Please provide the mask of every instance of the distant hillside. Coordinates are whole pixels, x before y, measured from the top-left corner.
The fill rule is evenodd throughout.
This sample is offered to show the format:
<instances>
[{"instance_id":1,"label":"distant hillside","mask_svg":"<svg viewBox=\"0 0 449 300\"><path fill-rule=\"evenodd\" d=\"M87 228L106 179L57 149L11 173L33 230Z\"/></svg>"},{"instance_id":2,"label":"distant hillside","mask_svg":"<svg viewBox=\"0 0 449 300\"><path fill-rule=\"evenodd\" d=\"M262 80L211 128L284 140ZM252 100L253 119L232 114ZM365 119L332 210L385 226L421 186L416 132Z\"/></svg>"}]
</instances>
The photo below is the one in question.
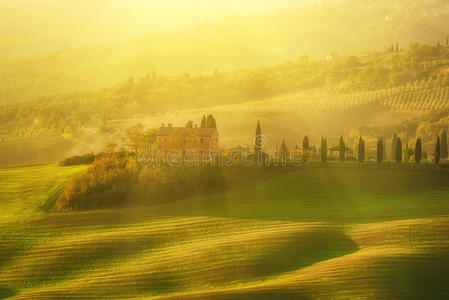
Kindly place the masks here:
<instances>
[{"instance_id":1,"label":"distant hillside","mask_svg":"<svg viewBox=\"0 0 449 300\"><path fill-rule=\"evenodd\" d=\"M417 42L435 44L439 41L444 45L449 34L449 11L445 3L432 1L399 1L390 2L378 0L368 4L364 1L348 0L324 5L263 15L229 17L215 21L204 22L189 29L160 33L150 33L140 38L114 44L99 40L100 46L71 47L71 49L20 60L0 63L0 103L20 101L43 95L74 91L85 91L112 85L131 76L139 77L155 69L158 73L168 75L181 75L187 72L194 74L211 74L216 68L220 71L244 68L253 68L279 64L289 60L296 61L300 55L306 54L313 58L324 58L330 54L345 54L386 49L398 41L400 49L408 48L410 42Z\"/></svg>"},{"instance_id":2,"label":"distant hillside","mask_svg":"<svg viewBox=\"0 0 449 300\"><path fill-rule=\"evenodd\" d=\"M322 136L327 136L332 143L342 134L353 137L359 134L369 137L389 136L396 130L405 141L414 139L419 132L417 128L426 129L424 141L430 142L435 133L447 126L446 118L449 105L449 45L434 46L412 44L408 50L392 51L334 58L328 61L311 61L305 55L296 61L270 67L223 72L216 72L209 76L194 76L187 74L181 77L171 78L153 72L137 79L129 79L111 88L81 93L65 93L44 97L39 97L32 101L3 106L0 110L0 148L7 157L21 157L17 151L30 138L59 136L69 141L52 157L61 158L66 153L80 153L100 150L108 141L120 141L120 135L126 127L140 121L151 127L157 127L163 122L171 122L181 126L190 120L198 121L202 115L212 113L217 117L222 146L241 145L248 143L258 119L263 121L265 133L269 136L272 148L285 138L290 146L297 144L300 136L309 135L315 143ZM36 157L42 158L41 154L46 147L28 149ZM426 114L437 110L442 112L437 117L426 119ZM412 125L400 125L403 120L419 117ZM67 149L71 145L77 150Z\"/></svg>"}]
</instances>

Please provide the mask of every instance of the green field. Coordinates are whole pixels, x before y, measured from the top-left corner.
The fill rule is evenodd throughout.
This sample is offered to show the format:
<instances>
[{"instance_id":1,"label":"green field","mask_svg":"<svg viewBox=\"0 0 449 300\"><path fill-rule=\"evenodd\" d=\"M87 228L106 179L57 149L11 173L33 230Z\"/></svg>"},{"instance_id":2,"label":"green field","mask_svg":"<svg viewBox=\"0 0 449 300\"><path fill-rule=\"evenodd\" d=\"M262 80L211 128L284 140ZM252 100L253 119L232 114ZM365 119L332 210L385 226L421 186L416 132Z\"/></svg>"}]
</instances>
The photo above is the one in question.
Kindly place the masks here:
<instances>
[{"instance_id":1,"label":"green field","mask_svg":"<svg viewBox=\"0 0 449 300\"><path fill-rule=\"evenodd\" d=\"M341 167L331 163L329 167L311 166L265 176L253 183L243 183L225 192L213 193L161 204L148 204L137 207L77 212L53 212L48 210L67 178L86 167L59 167L55 165L38 165L0 169L0 299L235 299L443 299L449 296L449 198L448 169L443 168L402 166Z\"/></svg>"}]
</instances>

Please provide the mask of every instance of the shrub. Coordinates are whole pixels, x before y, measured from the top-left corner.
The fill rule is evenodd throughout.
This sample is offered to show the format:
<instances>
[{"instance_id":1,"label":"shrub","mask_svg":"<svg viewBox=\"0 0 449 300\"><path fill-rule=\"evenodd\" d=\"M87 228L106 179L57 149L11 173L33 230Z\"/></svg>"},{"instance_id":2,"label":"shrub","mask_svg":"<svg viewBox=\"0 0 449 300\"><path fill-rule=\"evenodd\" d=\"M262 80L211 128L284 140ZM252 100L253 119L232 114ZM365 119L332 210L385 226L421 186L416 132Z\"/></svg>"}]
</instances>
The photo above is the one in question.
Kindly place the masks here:
<instances>
[{"instance_id":1,"label":"shrub","mask_svg":"<svg viewBox=\"0 0 449 300\"><path fill-rule=\"evenodd\" d=\"M95 155L93 153L89 153L89 154L80 155L76 155L71 157L69 157L63 160L59 163L62 166L72 166L85 164L89 164L93 163L95 159Z\"/></svg>"},{"instance_id":2,"label":"shrub","mask_svg":"<svg viewBox=\"0 0 449 300\"><path fill-rule=\"evenodd\" d=\"M114 153L116 154L106 155L96 160L85 172L74 177L69 181L60 197L58 199L56 205L58 209L84 209L114 205L120 204L123 200L128 190L129 182L132 178L132 172L127 165L132 163L134 159L129 157L123 153Z\"/></svg>"},{"instance_id":3,"label":"shrub","mask_svg":"<svg viewBox=\"0 0 449 300\"><path fill-rule=\"evenodd\" d=\"M221 168L211 165L196 167L183 166L179 167L164 165L156 167L139 167L134 156L124 151L118 152L106 152L99 156L85 172L74 177L67 183L63 192L56 202L57 209L88 209L120 205L131 199L140 199L146 202L160 202L188 196L201 192L224 188L224 179Z\"/></svg>"}]
</instances>

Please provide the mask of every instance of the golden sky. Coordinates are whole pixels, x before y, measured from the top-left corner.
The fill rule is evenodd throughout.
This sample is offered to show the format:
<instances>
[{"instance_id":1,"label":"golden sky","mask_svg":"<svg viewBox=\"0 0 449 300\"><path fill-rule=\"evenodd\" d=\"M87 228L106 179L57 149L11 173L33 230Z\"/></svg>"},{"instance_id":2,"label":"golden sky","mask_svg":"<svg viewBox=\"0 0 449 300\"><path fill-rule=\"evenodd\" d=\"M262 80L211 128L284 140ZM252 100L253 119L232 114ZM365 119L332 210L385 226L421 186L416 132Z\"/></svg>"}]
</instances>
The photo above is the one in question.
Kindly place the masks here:
<instances>
[{"instance_id":1,"label":"golden sky","mask_svg":"<svg viewBox=\"0 0 449 300\"><path fill-rule=\"evenodd\" d=\"M12 58L31 54L30 49L36 54L68 49L68 48L94 44L106 44L135 38L149 33L190 27L207 20L214 20L228 16L260 14L276 12L282 9L286 10L302 7L322 0L172 0L11 0L0 0L0 52L3 58Z\"/></svg>"}]
</instances>

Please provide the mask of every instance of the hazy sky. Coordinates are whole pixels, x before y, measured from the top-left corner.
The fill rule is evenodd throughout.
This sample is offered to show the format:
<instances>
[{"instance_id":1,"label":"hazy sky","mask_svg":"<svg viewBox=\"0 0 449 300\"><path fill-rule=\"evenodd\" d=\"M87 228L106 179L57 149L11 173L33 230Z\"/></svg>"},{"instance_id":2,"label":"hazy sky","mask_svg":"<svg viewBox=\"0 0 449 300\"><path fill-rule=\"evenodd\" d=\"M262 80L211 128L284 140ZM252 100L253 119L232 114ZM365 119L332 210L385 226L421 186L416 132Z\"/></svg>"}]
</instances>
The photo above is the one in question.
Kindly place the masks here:
<instances>
[{"instance_id":1,"label":"hazy sky","mask_svg":"<svg viewBox=\"0 0 449 300\"><path fill-rule=\"evenodd\" d=\"M167 0L163 1L141 0L128 1L133 3L133 7L127 7L129 13L136 13L141 16L150 16L155 19L148 22L158 28L158 24L169 27L174 27L193 24L200 22L205 19L215 19L221 17L232 15L242 15L268 13L282 9L289 9L303 6L312 1L306 0L209 0ZM173 18L168 21L167 18Z\"/></svg>"},{"instance_id":2,"label":"hazy sky","mask_svg":"<svg viewBox=\"0 0 449 300\"><path fill-rule=\"evenodd\" d=\"M16 58L30 55L34 55L86 45L99 44L106 44L131 39L153 32L189 27L207 20L213 20L227 16L271 13L284 9L292 9L317 2L322 0L170 0L4 0L0 0L0 59Z\"/></svg>"},{"instance_id":3,"label":"hazy sky","mask_svg":"<svg viewBox=\"0 0 449 300\"><path fill-rule=\"evenodd\" d=\"M49 23L54 19L60 19L62 14L69 20L82 20L87 15L91 16L101 22L121 22L126 26L130 24L134 25L138 24L146 27L150 30L157 29L176 28L193 25L207 19L214 19L231 15L242 15L268 13L282 9L288 9L300 7L317 1L311 0L194 0L92 0L0 0L0 17L12 20L11 15L35 18L44 15ZM13 18L17 21L28 21L23 19Z\"/></svg>"}]
</instances>

